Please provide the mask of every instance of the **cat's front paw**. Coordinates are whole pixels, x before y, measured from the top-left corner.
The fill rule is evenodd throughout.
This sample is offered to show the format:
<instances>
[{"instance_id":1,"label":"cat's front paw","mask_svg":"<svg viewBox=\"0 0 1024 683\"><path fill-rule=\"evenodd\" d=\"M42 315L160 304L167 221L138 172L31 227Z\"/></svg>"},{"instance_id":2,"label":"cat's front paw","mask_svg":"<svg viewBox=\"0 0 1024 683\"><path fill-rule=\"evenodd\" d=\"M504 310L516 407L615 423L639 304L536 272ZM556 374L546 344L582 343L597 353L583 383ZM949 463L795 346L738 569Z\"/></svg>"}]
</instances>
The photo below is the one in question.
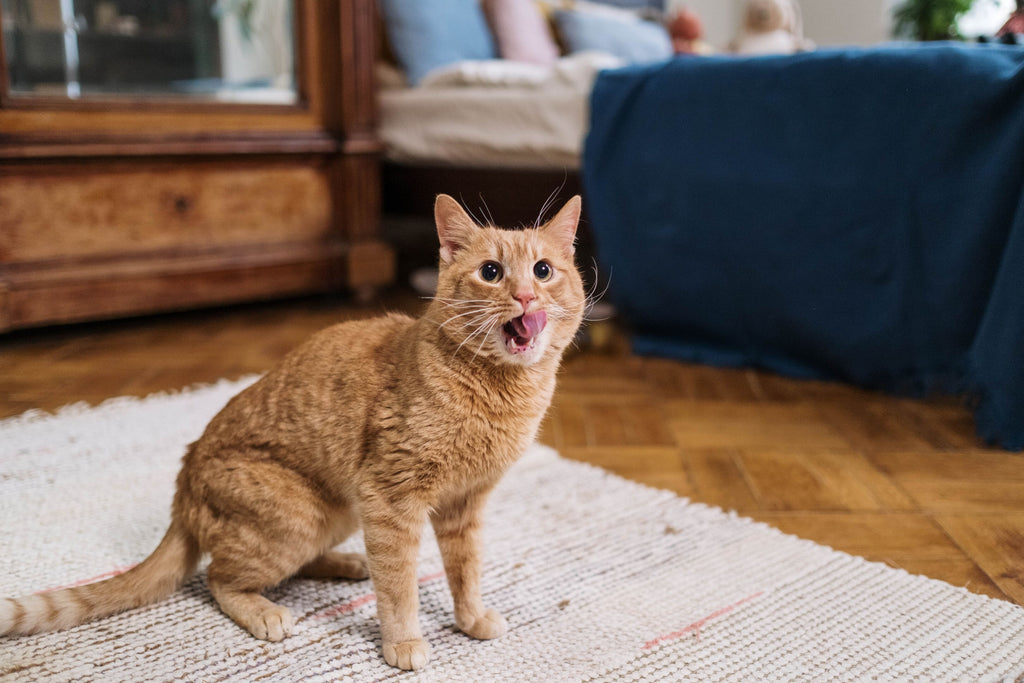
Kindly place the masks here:
<instances>
[{"instance_id":1,"label":"cat's front paw","mask_svg":"<svg viewBox=\"0 0 1024 683\"><path fill-rule=\"evenodd\" d=\"M276 605L272 605L262 611L253 615L246 627L256 638L273 642L279 642L292 635L294 628L294 619L290 612L287 608Z\"/></svg>"},{"instance_id":2,"label":"cat's front paw","mask_svg":"<svg viewBox=\"0 0 1024 683\"><path fill-rule=\"evenodd\" d=\"M430 650L428 645L422 638L398 643L383 643L383 654L386 662L391 666L406 670L419 670L425 667L429 660Z\"/></svg>"},{"instance_id":3,"label":"cat's front paw","mask_svg":"<svg viewBox=\"0 0 1024 683\"><path fill-rule=\"evenodd\" d=\"M457 617L456 621L458 628L468 635L476 639L487 640L499 637L507 632L508 628L505 618L495 610L487 609L482 614L471 617Z\"/></svg>"}]
</instances>

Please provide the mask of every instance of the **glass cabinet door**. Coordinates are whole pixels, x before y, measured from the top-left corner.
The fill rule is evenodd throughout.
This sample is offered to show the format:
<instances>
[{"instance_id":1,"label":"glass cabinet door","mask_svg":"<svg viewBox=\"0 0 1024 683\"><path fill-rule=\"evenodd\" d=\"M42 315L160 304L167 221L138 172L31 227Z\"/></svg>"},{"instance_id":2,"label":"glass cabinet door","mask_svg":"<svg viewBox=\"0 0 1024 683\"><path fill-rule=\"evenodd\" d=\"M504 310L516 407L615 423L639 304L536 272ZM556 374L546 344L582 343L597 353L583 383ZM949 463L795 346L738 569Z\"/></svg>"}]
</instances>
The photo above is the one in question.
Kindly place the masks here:
<instances>
[{"instance_id":1,"label":"glass cabinet door","mask_svg":"<svg viewBox=\"0 0 1024 683\"><path fill-rule=\"evenodd\" d=\"M373 71L377 50L376 0L0 0L0 334L5 330L352 288L362 292L392 280L394 251L379 236L379 152Z\"/></svg>"},{"instance_id":2,"label":"glass cabinet door","mask_svg":"<svg viewBox=\"0 0 1024 683\"><path fill-rule=\"evenodd\" d=\"M291 0L0 0L9 93L10 97L60 97L76 99L154 96L161 98L289 105L296 103L294 35Z\"/></svg>"}]
</instances>

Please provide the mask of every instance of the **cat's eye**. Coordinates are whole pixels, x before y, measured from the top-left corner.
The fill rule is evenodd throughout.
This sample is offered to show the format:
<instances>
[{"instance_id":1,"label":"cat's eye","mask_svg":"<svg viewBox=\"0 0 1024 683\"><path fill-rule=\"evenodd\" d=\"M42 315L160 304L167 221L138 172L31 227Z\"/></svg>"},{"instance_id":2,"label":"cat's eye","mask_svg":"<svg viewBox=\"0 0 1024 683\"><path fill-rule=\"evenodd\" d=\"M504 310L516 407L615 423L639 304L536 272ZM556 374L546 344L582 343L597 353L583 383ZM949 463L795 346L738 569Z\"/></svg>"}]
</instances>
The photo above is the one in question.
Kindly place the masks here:
<instances>
[{"instance_id":1,"label":"cat's eye","mask_svg":"<svg viewBox=\"0 0 1024 683\"><path fill-rule=\"evenodd\" d=\"M549 263L543 260L536 263L533 269L534 274L537 279L542 282L549 280L553 274L553 270Z\"/></svg>"},{"instance_id":2,"label":"cat's eye","mask_svg":"<svg viewBox=\"0 0 1024 683\"><path fill-rule=\"evenodd\" d=\"M492 261L488 261L481 266L479 272L482 279L487 282L492 283L496 282L501 279L503 273L501 265Z\"/></svg>"}]
</instances>

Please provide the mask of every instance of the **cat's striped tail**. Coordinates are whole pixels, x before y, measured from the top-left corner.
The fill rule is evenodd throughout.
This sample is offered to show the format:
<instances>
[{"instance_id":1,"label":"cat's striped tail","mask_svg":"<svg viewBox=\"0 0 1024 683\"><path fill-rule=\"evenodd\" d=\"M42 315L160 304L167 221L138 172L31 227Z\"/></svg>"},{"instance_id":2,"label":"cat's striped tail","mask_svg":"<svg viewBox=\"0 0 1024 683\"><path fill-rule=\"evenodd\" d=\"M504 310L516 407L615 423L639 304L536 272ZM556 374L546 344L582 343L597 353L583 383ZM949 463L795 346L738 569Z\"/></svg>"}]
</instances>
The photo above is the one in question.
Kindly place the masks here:
<instances>
[{"instance_id":1,"label":"cat's striped tail","mask_svg":"<svg viewBox=\"0 0 1024 683\"><path fill-rule=\"evenodd\" d=\"M171 595L196 568L200 555L197 544L186 531L173 522L160 544L150 556L128 571L100 582L16 598L0 599L0 635L24 635L64 629L98 618L155 602Z\"/></svg>"}]
</instances>

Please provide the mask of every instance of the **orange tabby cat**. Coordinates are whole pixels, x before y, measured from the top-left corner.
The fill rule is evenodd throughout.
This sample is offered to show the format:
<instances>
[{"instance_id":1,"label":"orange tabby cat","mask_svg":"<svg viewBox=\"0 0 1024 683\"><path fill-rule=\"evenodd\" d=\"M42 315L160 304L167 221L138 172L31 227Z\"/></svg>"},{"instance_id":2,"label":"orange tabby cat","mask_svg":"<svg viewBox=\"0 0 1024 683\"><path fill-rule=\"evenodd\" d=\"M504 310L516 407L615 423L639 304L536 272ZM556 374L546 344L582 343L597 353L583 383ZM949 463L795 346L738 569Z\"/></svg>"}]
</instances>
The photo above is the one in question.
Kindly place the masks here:
<instances>
[{"instance_id":1,"label":"orange tabby cat","mask_svg":"<svg viewBox=\"0 0 1024 683\"><path fill-rule=\"evenodd\" d=\"M294 622L289 610L266 599L261 592L294 575L374 580L385 661L402 669L420 669L430 656L418 623L417 552L422 528L428 517L435 530L453 599L457 627L474 638L493 639L507 631L503 616L482 604L480 588L480 529L485 498L504 472L534 439L553 392L561 355L581 324L586 299L573 261L573 242L582 204L573 197L552 220L538 228L513 231L477 226L452 198L441 194L434 205L441 252L438 293L420 320L398 315L340 324L318 333L257 382L232 399L188 450L177 483L170 528L154 553L130 571L104 582L0 602L0 634L25 634L62 628L168 597L194 569L203 553L209 553L208 587L224 612L258 638L277 642L291 634ZM364 528L366 557L331 550L360 527Z\"/></svg>"}]
</instances>

